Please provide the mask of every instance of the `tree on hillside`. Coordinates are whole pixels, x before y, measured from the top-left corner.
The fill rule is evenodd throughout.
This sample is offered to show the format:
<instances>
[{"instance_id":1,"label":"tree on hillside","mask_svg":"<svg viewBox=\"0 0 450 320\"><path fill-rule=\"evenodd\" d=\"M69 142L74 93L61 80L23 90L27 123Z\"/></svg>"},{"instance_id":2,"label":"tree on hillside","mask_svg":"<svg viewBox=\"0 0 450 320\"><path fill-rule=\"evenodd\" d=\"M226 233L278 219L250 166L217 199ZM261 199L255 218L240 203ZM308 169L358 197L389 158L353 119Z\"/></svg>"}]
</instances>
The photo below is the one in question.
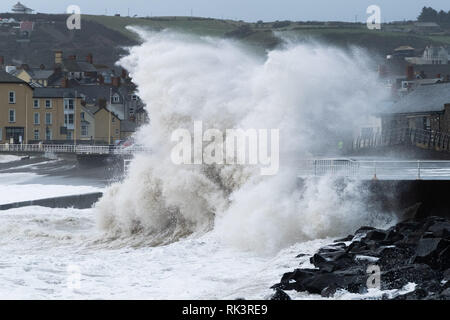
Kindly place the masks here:
<instances>
[{"instance_id":1,"label":"tree on hillside","mask_svg":"<svg viewBox=\"0 0 450 320\"><path fill-rule=\"evenodd\" d=\"M450 26L450 11L446 12L443 10L438 11L430 7L424 7L421 13L418 17L418 21L423 22L434 22L439 24L442 26Z\"/></svg>"},{"instance_id":2,"label":"tree on hillside","mask_svg":"<svg viewBox=\"0 0 450 320\"><path fill-rule=\"evenodd\" d=\"M437 11L430 7L423 7L422 11L418 18L418 21L423 22L437 22L438 20L438 13Z\"/></svg>"}]
</instances>

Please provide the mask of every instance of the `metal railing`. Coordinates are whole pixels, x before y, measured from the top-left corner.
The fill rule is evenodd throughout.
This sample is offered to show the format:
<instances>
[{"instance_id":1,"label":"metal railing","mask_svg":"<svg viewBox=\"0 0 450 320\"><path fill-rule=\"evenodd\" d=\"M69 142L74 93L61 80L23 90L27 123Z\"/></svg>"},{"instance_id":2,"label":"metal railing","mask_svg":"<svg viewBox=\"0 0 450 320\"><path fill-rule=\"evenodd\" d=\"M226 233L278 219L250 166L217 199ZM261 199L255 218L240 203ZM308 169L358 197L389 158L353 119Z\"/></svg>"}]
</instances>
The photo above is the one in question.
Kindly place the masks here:
<instances>
[{"instance_id":1,"label":"metal railing","mask_svg":"<svg viewBox=\"0 0 450 320\"><path fill-rule=\"evenodd\" d=\"M324 176L343 177L366 180L374 179L387 180L450 180L450 161L416 160L361 160L339 159L319 159L315 160L301 160L298 177L320 177Z\"/></svg>"},{"instance_id":2,"label":"metal railing","mask_svg":"<svg viewBox=\"0 0 450 320\"><path fill-rule=\"evenodd\" d=\"M142 146L131 146L127 147L117 146L83 145L62 145L30 144L0 144L0 152L7 153L63 153L86 154L97 154L104 155L108 154L123 155L129 155L137 153L145 153L150 152L150 149Z\"/></svg>"},{"instance_id":3,"label":"metal railing","mask_svg":"<svg viewBox=\"0 0 450 320\"><path fill-rule=\"evenodd\" d=\"M407 128L395 128L393 129L383 130L381 133L377 132L367 135L368 134L362 135L356 138L353 143L353 149L355 150L367 148L372 148L388 146L403 145L411 145L427 149L450 152L450 135L442 132L430 130Z\"/></svg>"}]
</instances>

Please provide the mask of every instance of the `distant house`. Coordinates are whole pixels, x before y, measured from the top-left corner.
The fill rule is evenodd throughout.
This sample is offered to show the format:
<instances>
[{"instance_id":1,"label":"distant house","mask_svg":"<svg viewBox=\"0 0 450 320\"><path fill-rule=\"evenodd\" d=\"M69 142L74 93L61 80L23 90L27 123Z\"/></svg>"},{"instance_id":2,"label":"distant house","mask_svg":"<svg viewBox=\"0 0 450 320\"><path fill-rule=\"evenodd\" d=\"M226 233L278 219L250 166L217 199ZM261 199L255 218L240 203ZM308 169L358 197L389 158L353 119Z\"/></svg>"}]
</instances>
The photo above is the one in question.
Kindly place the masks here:
<instances>
[{"instance_id":1,"label":"distant house","mask_svg":"<svg viewBox=\"0 0 450 320\"><path fill-rule=\"evenodd\" d=\"M34 10L27 7L19 2L12 7L12 11L15 13L22 14L32 14Z\"/></svg>"},{"instance_id":2,"label":"distant house","mask_svg":"<svg viewBox=\"0 0 450 320\"><path fill-rule=\"evenodd\" d=\"M449 53L447 49L441 46L442 47L427 46L424 51L423 55L420 57L409 57L405 58L406 60L407 61L413 64L437 64L439 65L444 64L448 64L449 62Z\"/></svg>"},{"instance_id":3,"label":"distant house","mask_svg":"<svg viewBox=\"0 0 450 320\"><path fill-rule=\"evenodd\" d=\"M413 47L409 46L401 46L394 49L394 53L391 55L396 58L398 57L402 58L414 56L415 52L415 50Z\"/></svg>"},{"instance_id":4,"label":"distant house","mask_svg":"<svg viewBox=\"0 0 450 320\"><path fill-rule=\"evenodd\" d=\"M405 96L396 103L381 111L378 115L381 119L382 131L386 132L393 129L404 129L404 128L425 130L446 133L450 133L450 83L439 83L430 85L422 85L412 92Z\"/></svg>"},{"instance_id":5,"label":"distant house","mask_svg":"<svg viewBox=\"0 0 450 320\"><path fill-rule=\"evenodd\" d=\"M424 34L437 33L442 32L440 25L434 22L417 22L415 23L414 24L413 31L417 33Z\"/></svg>"}]
</instances>

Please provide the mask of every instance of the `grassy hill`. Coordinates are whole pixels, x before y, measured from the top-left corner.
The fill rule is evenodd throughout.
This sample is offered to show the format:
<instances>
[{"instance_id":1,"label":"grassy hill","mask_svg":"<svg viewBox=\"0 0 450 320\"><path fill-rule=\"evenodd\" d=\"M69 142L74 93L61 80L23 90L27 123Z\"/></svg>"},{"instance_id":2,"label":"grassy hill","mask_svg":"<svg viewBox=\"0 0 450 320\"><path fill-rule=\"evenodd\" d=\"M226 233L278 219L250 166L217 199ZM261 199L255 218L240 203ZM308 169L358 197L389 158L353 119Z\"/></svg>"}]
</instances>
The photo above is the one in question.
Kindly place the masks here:
<instances>
[{"instance_id":1,"label":"grassy hill","mask_svg":"<svg viewBox=\"0 0 450 320\"><path fill-rule=\"evenodd\" d=\"M281 37L297 38L303 41L314 39L340 47L360 46L382 56L390 52L395 48L402 45L409 45L419 49L423 48L428 45L450 45L450 33L429 36L402 31L396 32L391 29L400 30L412 22L407 22L402 25L388 26L382 30L368 30L364 24L333 22L296 22L284 21L249 23L238 21L191 17L142 17L138 18L111 16L82 15L82 30L68 31L65 24L68 15L59 15L37 14L24 16L9 14L0 14L2 18L14 17L15 18L35 21L35 29L27 40L20 39L9 30L0 30L0 55L5 56L7 63L20 61L35 65L41 64L52 65L53 59L52 49L62 49L65 55L74 54L81 56L93 53L96 62L112 65L124 52L123 47L138 44L139 40L136 34L126 29L126 26L138 26L154 30L168 29L207 36L225 37L237 39L247 44L263 50L277 46L282 42Z\"/></svg>"},{"instance_id":2,"label":"grassy hill","mask_svg":"<svg viewBox=\"0 0 450 320\"><path fill-rule=\"evenodd\" d=\"M138 18L107 16L83 16L88 20L97 22L132 39L136 39L136 35L124 28L128 25L133 25L158 30L167 28L202 35L237 38L249 44L267 48L273 47L280 43L279 34L304 40L309 39L317 39L335 45L345 47L356 45L372 50L383 55L402 45L410 45L416 48L421 49L428 45L450 45L450 33L442 35L424 35L405 32L397 32L389 31L390 27L379 30L370 30L363 24L358 23L322 22L295 22L285 21L250 23L239 21L186 17L168 17ZM403 25L396 24L395 28L400 29L408 26L412 22L407 22Z\"/></svg>"}]
</instances>

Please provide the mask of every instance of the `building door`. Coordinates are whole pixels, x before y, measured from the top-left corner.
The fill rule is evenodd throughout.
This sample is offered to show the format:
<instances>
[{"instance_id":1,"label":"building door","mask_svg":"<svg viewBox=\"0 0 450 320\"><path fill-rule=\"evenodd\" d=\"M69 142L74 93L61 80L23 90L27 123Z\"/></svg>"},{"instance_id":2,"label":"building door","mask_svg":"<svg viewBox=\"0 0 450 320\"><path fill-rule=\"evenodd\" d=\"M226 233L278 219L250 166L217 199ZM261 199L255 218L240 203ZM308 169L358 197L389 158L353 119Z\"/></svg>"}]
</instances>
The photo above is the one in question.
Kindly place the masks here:
<instances>
[{"instance_id":1,"label":"building door","mask_svg":"<svg viewBox=\"0 0 450 320\"><path fill-rule=\"evenodd\" d=\"M6 127L6 139L9 143L10 139L13 139L14 143L14 144L18 144L25 140L24 129L23 127Z\"/></svg>"}]
</instances>

